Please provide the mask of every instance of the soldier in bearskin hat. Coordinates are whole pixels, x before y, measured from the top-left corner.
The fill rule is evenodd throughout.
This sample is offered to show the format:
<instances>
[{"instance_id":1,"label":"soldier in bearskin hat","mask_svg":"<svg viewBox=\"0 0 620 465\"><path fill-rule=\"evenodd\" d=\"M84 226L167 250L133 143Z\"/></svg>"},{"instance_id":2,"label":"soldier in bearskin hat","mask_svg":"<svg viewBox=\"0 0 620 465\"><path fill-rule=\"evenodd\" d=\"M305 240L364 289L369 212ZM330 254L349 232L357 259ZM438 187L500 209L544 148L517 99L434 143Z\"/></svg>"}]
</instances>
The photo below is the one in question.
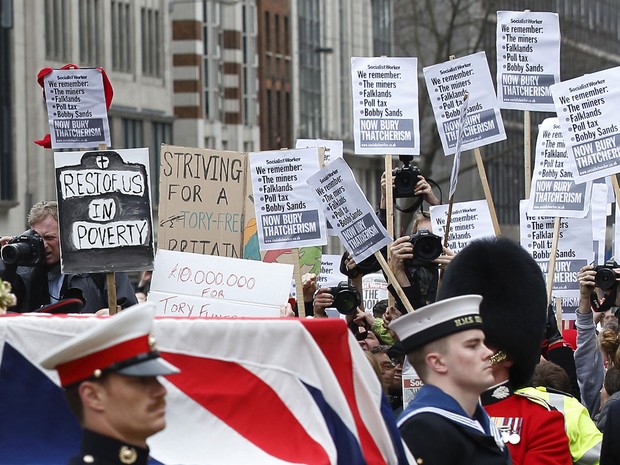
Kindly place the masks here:
<instances>
[{"instance_id":1,"label":"soldier in bearskin hat","mask_svg":"<svg viewBox=\"0 0 620 465\"><path fill-rule=\"evenodd\" d=\"M518 465L543 464L572 464L568 439L565 432L563 415L547 403L539 399L515 392L515 390L529 385L534 369L540 358L540 354L547 318L547 302L545 281L540 268L528 252L515 242L502 237L482 239L474 241L460 252L446 270L438 294L438 300L469 294L480 294L483 298L480 308L486 345L495 352L492 358L495 385L483 393L481 397L485 409L501 431L504 442L508 444L513 462Z\"/></svg>"}]
</instances>

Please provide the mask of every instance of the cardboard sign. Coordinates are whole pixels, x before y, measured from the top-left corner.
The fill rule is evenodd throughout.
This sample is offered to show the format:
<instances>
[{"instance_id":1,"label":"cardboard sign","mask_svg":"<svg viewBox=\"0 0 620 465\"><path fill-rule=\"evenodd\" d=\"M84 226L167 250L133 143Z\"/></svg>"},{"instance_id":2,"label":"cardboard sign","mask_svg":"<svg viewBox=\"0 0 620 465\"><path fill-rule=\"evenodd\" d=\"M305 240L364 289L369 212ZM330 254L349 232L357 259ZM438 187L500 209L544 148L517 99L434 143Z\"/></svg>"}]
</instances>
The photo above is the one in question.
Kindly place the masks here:
<instances>
[{"instance_id":1,"label":"cardboard sign","mask_svg":"<svg viewBox=\"0 0 620 465\"><path fill-rule=\"evenodd\" d=\"M417 58L390 58L386 57L368 58L352 57L351 62L355 150L355 154L370 154L419 155L420 147L418 101Z\"/></svg>"},{"instance_id":2,"label":"cardboard sign","mask_svg":"<svg viewBox=\"0 0 620 465\"><path fill-rule=\"evenodd\" d=\"M142 270L152 268L154 250L151 206L148 149L127 149L129 150L55 153L56 181L60 235L61 265L63 273L81 273Z\"/></svg>"},{"instance_id":3,"label":"cardboard sign","mask_svg":"<svg viewBox=\"0 0 620 465\"><path fill-rule=\"evenodd\" d=\"M242 257L244 198L245 194L247 157L245 153L162 145L160 170L158 248L177 251L237 258Z\"/></svg>"},{"instance_id":4,"label":"cardboard sign","mask_svg":"<svg viewBox=\"0 0 620 465\"><path fill-rule=\"evenodd\" d=\"M493 225L487 202L483 200L455 203L454 202L451 214L450 231L447 247L458 253L473 240L484 237L495 236ZM432 227L432 232L437 235L444 237L448 210L448 205L440 205L430 207L430 211Z\"/></svg>"},{"instance_id":5,"label":"cardboard sign","mask_svg":"<svg viewBox=\"0 0 620 465\"><path fill-rule=\"evenodd\" d=\"M313 195L317 197L322 208L346 249L358 263L388 245L392 240L378 218L356 182L353 173L344 159L337 159L316 173L307 180Z\"/></svg>"},{"instance_id":6,"label":"cardboard sign","mask_svg":"<svg viewBox=\"0 0 620 465\"><path fill-rule=\"evenodd\" d=\"M547 118L540 124L536 146L535 167L532 179L528 215L533 216L543 216L584 217L587 213L592 186L591 182L575 184L572 172L569 168L568 158L560 125L557 118Z\"/></svg>"},{"instance_id":7,"label":"cardboard sign","mask_svg":"<svg viewBox=\"0 0 620 465\"><path fill-rule=\"evenodd\" d=\"M305 180L319 169L318 148L306 148L290 150L255 152L250 154L249 159L260 250L279 250L287 248L325 245L327 241L325 217L315 198L311 194Z\"/></svg>"},{"instance_id":8,"label":"cardboard sign","mask_svg":"<svg viewBox=\"0 0 620 465\"><path fill-rule=\"evenodd\" d=\"M500 108L539 111L555 111L550 86L560 81L560 37L559 14L546 12L497 11L497 92Z\"/></svg>"},{"instance_id":9,"label":"cardboard sign","mask_svg":"<svg viewBox=\"0 0 620 465\"><path fill-rule=\"evenodd\" d=\"M66 70L54 70L44 78L44 85L52 148L84 148L97 147L101 144L111 145L108 118L103 84L102 73L100 69L68 69Z\"/></svg>"},{"instance_id":10,"label":"cardboard sign","mask_svg":"<svg viewBox=\"0 0 620 465\"><path fill-rule=\"evenodd\" d=\"M445 155L455 154L458 136L460 110L465 92L469 93L467 111L464 123L463 133L462 150L466 151L506 139L505 132L492 81L485 53L480 52L424 68L424 74L440 137Z\"/></svg>"},{"instance_id":11,"label":"cardboard sign","mask_svg":"<svg viewBox=\"0 0 620 465\"><path fill-rule=\"evenodd\" d=\"M157 315L181 317L278 317L280 313L280 306L287 302L293 270L293 265L272 263L268 264L256 261L178 252L158 249L148 301L157 305Z\"/></svg>"},{"instance_id":12,"label":"cardboard sign","mask_svg":"<svg viewBox=\"0 0 620 465\"><path fill-rule=\"evenodd\" d=\"M614 174L620 171L620 114L617 110L620 103L620 66L556 84L551 87L555 105L568 153L574 164L573 174L576 184Z\"/></svg>"}]
</instances>

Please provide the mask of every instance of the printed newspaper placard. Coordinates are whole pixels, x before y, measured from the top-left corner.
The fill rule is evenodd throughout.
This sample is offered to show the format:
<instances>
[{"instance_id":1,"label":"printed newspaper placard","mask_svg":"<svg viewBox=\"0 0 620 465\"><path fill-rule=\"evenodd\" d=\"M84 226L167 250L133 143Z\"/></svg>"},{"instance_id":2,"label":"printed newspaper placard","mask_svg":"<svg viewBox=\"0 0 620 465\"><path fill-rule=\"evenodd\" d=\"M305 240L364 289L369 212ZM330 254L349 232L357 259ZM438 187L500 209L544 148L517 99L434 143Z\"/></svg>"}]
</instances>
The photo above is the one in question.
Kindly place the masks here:
<instances>
[{"instance_id":1,"label":"printed newspaper placard","mask_svg":"<svg viewBox=\"0 0 620 465\"><path fill-rule=\"evenodd\" d=\"M450 231L447 247L458 253L473 240L484 237L495 236L493 225L487 202L483 200L455 203L454 202L451 214ZM444 238L448 211L448 205L438 205L430 207L430 211L432 227L432 232Z\"/></svg>"},{"instance_id":2,"label":"printed newspaper placard","mask_svg":"<svg viewBox=\"0 0 620 465\"><path fill-rule=\"evenodd\" d=\"M247 155L241 152L223 151L166 145L162 145L160 155L158 249L241 258L243 249L243 225L246 190L246 177Z\"/></svg>"},{"instance_id":3,"label":"printed newspaper placard","mask_svg":"<svg viewBox=\"0 0 620 465\"><path fill-rule=\"evenodd\" d=\"M497 11L497 93L500 108L537 111L555 111L550 86L560 81L560 36L559 15L550 12Z\"/></svg>"},{"instance_id":4,"label":"printed newspaper placard","mask_svg":"<svg viewBox=\"0 0 620 465\"><path fill-rule=\"evenodd\" d=\"M125 271L152 269L154 252L148 150L144 148L113 151L59 152L54 153L60 236L61 263L62 273L83 273Z\"/></svg>"},{"instance_id":5,"label":"printed newspaper placard","mask_svg":"<svg viewBox=\"0 0 620 465\"><path fill-rule=\"evenodd\" d=\"M157 314L162 316L210 318L219 317L278 317L280 313L280 306L287 302L293 271L293 264L265 263L257 261L162 250L158 250L148 300L157 306Z\"/></svg>"},{"instance_id":6,"label":"printed newspaper placard","mask_svg":"<svg viewBox=\"0 0 620 465\"><path fill-rule=\"evenodd\" d=\"M590 182L575 184L566 151L563 135L557 118L547 118L539 126L538 136L536 144L534 169L532 179L528 215L533 216L556 216L580 218L585 216L589 207L592 183Z\"/></svg>"},{"instance_id":7,"label":"printed newspaper placard","mask_svg":"<svg viewBox=\"0 0 620 465\"><path fill-rule=\"evenodd\" d=\"M307 182L311 189L312 194L318 198L320 204L346 249L358 263L388 245L392 240L383 226L355 180L353 173L344 159L336 159L309 178Z\"/></svg>"},{"instance_id":8,"label":"printed newspaper placard","mask_svg":"<svg viewBox=\"0 0 620 465\"><path fill-rule=\"evenodd\" d=\"M327 241L326 223L324 214L306 183L306 179L319 169L318 148L310 148L274 151L254 152L249 155L249 160L260 250L276 250L326 245Z\"/></svg>"},{"instance_id":9,"label":"printed newspaper placard","mask_svg":"<svg viewBox=\"0 0 620 465\"><path fill-rule=\"evenodd\" d=\"M295 148L302 148L321 147L325 148L323 157L324 159L324 165L326 165L334 159L343 157L343 140L308 139L297 139Z\"/></svg>"},{"instance_id":10,"label":"printed newspaper placard","mask_svg":"<svg viewBox=\"0 0 620 465\"><path fill-rule=\"evenodd\" d=\"M581 183L614 174L620 171L620 114L617 110L620 103L620 66L555 84L551 88L553 97L568 153L574 162L573 174L576 183Z\"/></svg>"},{"instance_id":11,"label":"printed newspaper placard","mask_svg":"<svg viewBox=\"0 0 620 465\"><path fill-rule=\"evenodd\" d=\"M351 61L355 154L368 154L419 155L420 147L418 101L417 58L396 58L382 57L370 58L352 57Z\"/></svg>"},{"instance_id":12,"label":"printed newspaper placard","mask_svg":"<svg viewBox=\"0 0 620 465\"><path fill-rule=\"evenodd\" d=\"M108 118L101 69L76 69L54 70L44 78L44 86L52 148L97 148L100 144L111 145Z\"/></svg>"},{"instance_id":13,"label":"printed newspaper placard","mask_svg":"<svg viewBox=\"0 0 620 465\"><path fill-rule=\"evenodd\" d=\"M424 68L424 75L436 122L445 155L455 154L458 136L460 110L465 92L469 94L467 111L463 131L462 152L506 139L505 132L494 88L485 53L479 52L474 54Z\"/></svg>"}]
</instances>

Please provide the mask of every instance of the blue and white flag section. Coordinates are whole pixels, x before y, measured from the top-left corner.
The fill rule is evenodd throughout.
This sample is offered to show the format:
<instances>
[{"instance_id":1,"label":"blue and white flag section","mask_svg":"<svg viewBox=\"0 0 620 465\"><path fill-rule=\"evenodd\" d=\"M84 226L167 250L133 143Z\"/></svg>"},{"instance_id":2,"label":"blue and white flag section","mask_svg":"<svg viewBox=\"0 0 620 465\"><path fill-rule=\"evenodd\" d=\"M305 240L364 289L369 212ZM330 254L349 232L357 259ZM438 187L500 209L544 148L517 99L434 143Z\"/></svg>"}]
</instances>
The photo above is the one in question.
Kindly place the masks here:
<instances>
[{"instance_id":1,"label":"blue and white flag section","mask_svg":"<svg viewBox=\"0 0 620 465\"><path fill-rule=\"evenodd\" d=\"M318 147L300 149L256 152L249 154L249 162L252 179L252 187L259 243L260 250L277 250L310 246L321 246L327 243L326 221L323 212L306 183L306 179L312 174L319 170Z\"/></svg>"},{"instance_id":2,"label":"blue and white flag section","mask_svg":"<svg viewBox=\"0 0 620 465\"><path fill-rule=\"evenodd\" d=\"M551 87L553 98L569 156L574 160L574 181L580 183L611 175L620 172L620 114L618 110L620 103L620 67L615 67L556 84Z\"/></svg>"},{"instance_id":3,"label":"blue and white flag section","mask_svg":"<svg viewBox=\"0 0 620 465\"><path fill-rule=\"evenodd\" d=\"M351 61L355 154L367 154L420 155L420 148L418 97L417 58L398 58L382 57L368 58L352 57Z\"/></svg>"},{"instance_id":4,"label":"blue and white flag section","mask_svg":"<svg viewBox=\"0 0 620 465\"><path fill-rule=\"evenodd\" d=\"M469 94L462 149L466 151L506 139L505 131L485 53L480 52L424 68L424 75L436 122L445 155L455 154L458 136L460 109L465 92Z\"/></svg>"},{"instance_id":5,"label":"blue and white flag section","mask_svg":"<svg viewBox=\"0 0 620 465\"><path fill-rule=\"evenodd\" d=\"M182 373L163 379L167 390L166 429L149 439L152 463L170 465L263 464L403 465L416 462L404 447L395 423L393 412L377 378L357 342L343 321L283 319L245 320L224 319L218 320L161 318L155 320L153 333L163 357L180 368ZM45 465L63 465L79 451L80 433L77 421L68 410L55 371L45 371L37 363L52 349L68 338L102 323L102 318L81 316L17 315L0 318L0 465L30 464Z\"/></svg>"},{"instance_id":6,"label":"blue and white flag section","mask_svg":"<svg viewBox=\"0 0 620 465\"><path fill-rule=\"evenodd\" d=\"M388 245L392 240L370 205L356 182L352 171L344 159L337 159L310 177L307 181L313 193L318 199L327 217L334 228L346 249L358 263Z\"/></svg>"},{"instance_id":7,"label":"blue and white flag section","mask_svg":"<svg viewBox=\"0 0 620 465\"><path fill-rule=\"evenodd\" d=\"M111 145L110 131L101 69L76 69L54 70L45 77L44 84L52 148L95 148L102 144Z\"/></svg>"},{"instance_id":8,"label":"blue and white flag section","mask_svg":"<svg viewBox=\"0 0 620 465\"><path fill-rule=\"evenodd\" d=\"M497 11L497 93L500 108L537 111L555 111L550 86L560 81L560 36L559 15L551 12L531 12Z\"/></svg>"}]
</instances>

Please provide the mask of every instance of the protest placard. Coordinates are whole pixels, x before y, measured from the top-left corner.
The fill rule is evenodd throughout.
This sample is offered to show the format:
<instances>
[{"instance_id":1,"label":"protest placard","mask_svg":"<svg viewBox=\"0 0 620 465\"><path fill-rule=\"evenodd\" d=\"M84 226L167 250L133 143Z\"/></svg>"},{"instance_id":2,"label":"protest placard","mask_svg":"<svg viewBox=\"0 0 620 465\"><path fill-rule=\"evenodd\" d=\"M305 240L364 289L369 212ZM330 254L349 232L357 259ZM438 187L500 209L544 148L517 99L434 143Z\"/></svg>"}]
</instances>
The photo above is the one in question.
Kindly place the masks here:
<instances>
[{"instance_id":1,"label":"protest placard","mask_svg":"<svg viewBox=\"0 0 620 465\"><path fill-rule=\"evenodd\" d=\"M276 317L280 315L280 305L287 303L293 269L292 265L256 261L163 250L158 250L155 260L155 265L148 300L157 306L157 314L164 316L209 318L214 317Z\"/></svg>"},{"instance_id":2,"label":"protest placard","mask_svg":"<svg viewBox=\"0 0 620 465\"><path fill-rule=\"evenodd\" d=\"M308 139L297 139L296 142L295 148L303 148L324 147L323 161L325 166L334 159L343 157L343 140Z\"/></svg>"},{"instance_id":3,"label":"protest placard","mask_svg":"<svg viewBox=\"0 0 620 465\"><path fill-rule=\"evenodd\" d=\"M460 109L465 92L469 93L469 102L463 130L462 150L465 151L499 141L504 140L506 136L485 53L480 52L424 68L423 70L437 126L445 155L455 154L458 136Z\"/></svg>"},{"instance_id":4,"label":"protest placard","mask_svg":"<svg viewBox=\"0 0 620 465\"><path fill-rule=\"evenodd\" d=\"M592 219L589 213L583 218L561 218L553 276L552 296L562 298L562 305L563 319L575 319L574 312L579 304L579 285L577 279L577 274L580 268L592 261L593 254L592 247ZM527 215L529 200L522 200L520 204L520 243L532 256L536 260L547 280L554 235L554 217L534 217Z\"/></svg>"},{"instance_id":5,"label":"protest placard","mask_svg":"<svg viewBox=\"0 0 620 465\"><path fill-rule=\"evenodd\" d=\"M420 151L418 100L417 58L396 58L380 57L370 58L352 57L351 61L355 154L370 154L419 155Z\"/></svg>"},{"instance_id":6,"label":"protest placard","mask_svg":"<svg viewBox=\"0 0 620 465\"><path fill-rule=\"evenodd\" d=\"M560 37L559 14L549 12L497 11L497 94L500 108L539 111L555 111L550 86L560 81Z\"/></svg>"},{"instance_id":7,"label":"protest placard","mask_svg":"<svg viewBox=\"0 0 620 465\"><path fill-rule=\"evenodd\" d=\"M387 300L388 296L387 281L382 273L369 273L371 274L364 275L362 279L362 294L364 305L365 312L372 313L374 306L380 301Z\"/></svg>"},{"instance_id":8,"label":"protest placard","mask_svg":"<svg viewBox=\"0 0 620 465\"><path fill-rule=\"evenodd\" d=\"M332 287L337 286L340 282L348 280L347 276L340 272L341 255L323 254L321 257L321 261L320 272L317 276L317 289L324 287Z\"/></svg>"},{"instance_id":9,"label":"protest placard","mask_svg":"<svg viewBox=\"0 0 620 465\"><path fill-rule=\"evenodd\" d=\"M568 153L574 162L573 176L576 183L581 183L614 174L620 171L620 113L616 110L620 104L620 66L555 84L551 88L552 94Z\"/></svg>"},{"instance_id":10,"label":"protest placard","mask_svg":"<svg viewBox=\"0 0 620 465\"><path fill-rule=\"evenodd\" d=\"M311 188L312 195L317 198L326 216L330 221L346 249L357 263L372 255L390 243L391 239L357 184L352 171L344 159L337 159L307 179L307 183Z\"/></svg>"},{"instance_id":11,"label":"protest placard","mask_svg":"<svg viewBox=\"0 0 620 465\"><path fill-rule=\"evenodd\" d=\"M314 196L312 196L305 180L319 169L318 149L314 148L256 152L250 154L249 163L252 180L252 186L260 250L276 250L326 244L327 240L325 217Z\"/></svg>"},{"instance_id":12,"label":"protest placard","mask_svg":"<svg viewBox=\"0 0 620 465\"><path fill-rule=\"evenodd\" d=\"M591 182L575 184L568 157L561 128L557 118L547 118L540 125L536 144L535 167L532 182L528 215L533 216L543 216L584 217L588 211L592 185Z\"/></svg>"},{"instance_id":13,"label":"protest placard","mask_svg":"<svg viewBox=\"0 0 620 465\"><path fill-rule=\"evenodd\" d=\"M493 225L487 202L482 200L468 202L454 203L451 214L450 229L450 233L448 239L448 247L457 253L473 240L484 237L495 236ZM430 207L429 211L431 216L432 232L437 235L444 237L448 213L448 205L439 205Z\"/></svg>"},{"instance_id":14,"label":"protest placard","mask_svg":"<svg viewBox=\"0 0 620 465\"><path fill-rule=\"evenodd\" d=\"M44 86L52 148L85 148L98 147L102 144L110 146L110 132L101 69L92 69L74 69L54 70L44 77Z\"/></svg>"},{"instance_id":15,"label":"protest placard","mask_svg":"<svg viewBox=\"0 0 620 465\"><path fill-rule=\"evenodd\" d=\"M242 257L243 231L243 214L245 201L247 154L240 152L222 151L166 145L162 145L160 157L158 248L177 251L238 258Z\"/></svg>"},{"instance_id":16,"label":"protest placard","mask_svg":"<svg viewBox=\"0 0 620 465\"><path fill-rule=\"evenodd\" d=\"M150 187L148 149L127 149L118 151L56 152L54 156L60 233L61 265L63 273L81 273L143 270L152 268L154 252Z\"/></svg>"}]
</instances>

